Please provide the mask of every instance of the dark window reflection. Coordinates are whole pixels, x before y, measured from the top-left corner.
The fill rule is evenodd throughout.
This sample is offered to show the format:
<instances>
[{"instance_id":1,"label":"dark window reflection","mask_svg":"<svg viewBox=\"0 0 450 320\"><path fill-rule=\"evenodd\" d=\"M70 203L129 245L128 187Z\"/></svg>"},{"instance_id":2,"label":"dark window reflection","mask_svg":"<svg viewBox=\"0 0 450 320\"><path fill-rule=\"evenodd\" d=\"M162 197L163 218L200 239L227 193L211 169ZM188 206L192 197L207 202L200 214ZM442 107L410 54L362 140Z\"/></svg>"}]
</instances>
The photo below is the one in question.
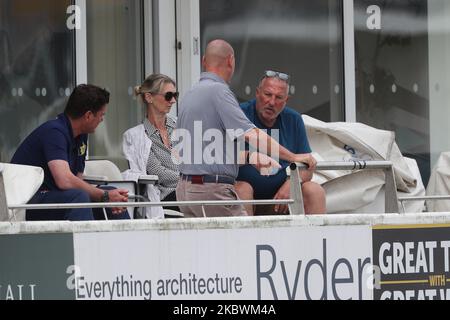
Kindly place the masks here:
<instances>
[{"instance_id":1,"label":"dark window reflection","mask_svg":"<svg viewBox=\"0 0 450 320\"><path fill-rule=\"evenodd\" d=\"M87 59L88 81L108 89L112 93L105 120L90 137L89 152L90 159L108 159L114 162L123 170L128 169L128 164L122 153L122 136L125 131L142 121L143 107L134 97L133 88L141 83L145 76L143 72L144 68L143 58L144 46L143 41L144 25L143 21L142 1L136 0L88 0L86 4L87 10Z\"/></svg>"},{"instance_id":2,"label":"dark window reflection","mask_svg":"<svg viewBox=\"0 0 450 320\"><path fill-rule=\"evenodd\" d=\"M69 30L66 25L67 16L66 11L72 1L58 0L1 0L0 5L0 161L8 162L20 142L38 125L54 117L64 109L67 97L74 86L74 57L73 32Z\"/></svg>"},{"instance_id":3,"label":"dark window reflection","mask_svg":"<svg viewBox=\"0 0 450 320\"><path fill-rule=\"evenodd\" d=\"M304 0L200 0L201 35L203 52L210 39L222 38L230 42L235 49L237 68L232 84L233 90L241 101L252 99L255 93L255 88L264 70L271 69L290 73L294 90L288 105L304 113L325 121L343 121L343 109L342 32L342 2L333 0L320 0L316 1Z\"/></svg>"},{"instance_id":4,"label":"dark window reflection","mask_svg":"<svg viewBox=\"0 0 450 320\"><path fill-rule=\"evenodd\" d=\"M357 121L382 129L390 130L396 132L397 141L404 155L417 159L425 185L428 183L430 171L429 72L427 1L409 0L356 0L355 5L355 25L357 91ZM369 16L366 9L372 5L378 5L381 9L381 30L369 30L366 23Z\"/></svg>"}]
</instances>

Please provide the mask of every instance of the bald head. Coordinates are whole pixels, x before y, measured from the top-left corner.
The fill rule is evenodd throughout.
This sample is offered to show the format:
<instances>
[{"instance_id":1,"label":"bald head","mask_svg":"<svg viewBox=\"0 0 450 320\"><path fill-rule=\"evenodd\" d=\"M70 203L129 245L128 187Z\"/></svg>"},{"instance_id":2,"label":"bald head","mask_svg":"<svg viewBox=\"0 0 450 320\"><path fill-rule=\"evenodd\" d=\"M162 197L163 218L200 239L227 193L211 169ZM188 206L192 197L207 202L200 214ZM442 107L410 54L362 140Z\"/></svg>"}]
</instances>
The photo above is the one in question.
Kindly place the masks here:
<instances>
[{"instance_id":1,"label":"bald head","mask_svg":"<svg viewBox=\"0 0 450 320\"><path fill-rule=\"evenodd\" d=\"M204 57L205 61L205 66L219 66L223 64L230 55L234 55L234 51L230 44L223 40L214 40L209 43L206 49L206 52Z\"/></svg>"},{"instance_id":2,"label":"bald head","mask_svg":"<svg viewBox=\"0 0 450 320\"><path fill-rule=\"evenodd\" d=\"M216 73L227 81L230 80L234 72L234 51L231 45L227 42L221 39L217 39L210 42L207 47L205 54L203 58L203 64L206 71Z\"/></svg>"}]
</instances>

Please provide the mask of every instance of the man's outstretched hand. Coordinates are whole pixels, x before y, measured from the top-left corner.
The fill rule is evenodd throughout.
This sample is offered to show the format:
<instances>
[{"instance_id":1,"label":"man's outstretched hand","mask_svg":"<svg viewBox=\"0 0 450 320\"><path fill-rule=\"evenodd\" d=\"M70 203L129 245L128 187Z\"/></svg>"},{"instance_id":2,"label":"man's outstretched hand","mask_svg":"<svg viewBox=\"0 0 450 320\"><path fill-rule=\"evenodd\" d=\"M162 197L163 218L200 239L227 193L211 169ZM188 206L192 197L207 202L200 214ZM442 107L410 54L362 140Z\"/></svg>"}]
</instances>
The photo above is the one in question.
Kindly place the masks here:
<instances>
[{"instance_id":1,"label":"man's outstretched hand","mask_svg":"<svg viewBox=\"0 0 450 320\"><path fill-rule=\"evenodd\" d=\"M267 155L260 153L256 152L252 152L250 155L249 159L249 163L255 167L261 174L266 176L273 175L277 173L281 167L281 166L278 161L275 160Z\"/></svg>"}]
</instances>

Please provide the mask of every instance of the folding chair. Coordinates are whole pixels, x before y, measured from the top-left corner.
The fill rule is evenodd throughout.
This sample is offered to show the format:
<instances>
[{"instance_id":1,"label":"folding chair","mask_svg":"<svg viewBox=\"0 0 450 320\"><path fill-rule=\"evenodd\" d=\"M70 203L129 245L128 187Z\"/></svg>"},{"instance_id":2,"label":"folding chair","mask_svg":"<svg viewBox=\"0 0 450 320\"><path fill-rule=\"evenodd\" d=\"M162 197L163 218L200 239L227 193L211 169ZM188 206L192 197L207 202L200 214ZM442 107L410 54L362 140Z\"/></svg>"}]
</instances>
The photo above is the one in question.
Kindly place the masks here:
<instances>
[{"instance_id":1,"label":"folding chair","mask_svg":"<svg viewBox=\"0 0 450 320\"><path fill-rule=\"evenodd\" d=\"M149 201L144 195L144 189L147 184L155 184L159 181L157 176L140 176L137 182L132 180L124 180L120 171L114 163L108 160L88 160L86 163L83 178L88 183L99 186L111 186L117 188L125 189L129 191L129 199L136 202L142 201L146 202ZM137 207L130 216L131 219L138 218L143 218L143 216ZM105 218L106 220L106 212L104 209Z\"/></svg>"},{"instance_id":2,"label":"folding chair","mask_svg":"<svg viewBox=\"0 0 450 320\"><path fill-rule=\"evenodd\" d=\"M13 220L18 221L25 221L25 210L20 210L16 211L7 209L10 206L23 205L27 203L34 195L38 191L42 184L44 179L44 173L42 168L38 167L27 166L3 163L0 163L0 221L9 221Z\"/></svg>"}]
</instances>

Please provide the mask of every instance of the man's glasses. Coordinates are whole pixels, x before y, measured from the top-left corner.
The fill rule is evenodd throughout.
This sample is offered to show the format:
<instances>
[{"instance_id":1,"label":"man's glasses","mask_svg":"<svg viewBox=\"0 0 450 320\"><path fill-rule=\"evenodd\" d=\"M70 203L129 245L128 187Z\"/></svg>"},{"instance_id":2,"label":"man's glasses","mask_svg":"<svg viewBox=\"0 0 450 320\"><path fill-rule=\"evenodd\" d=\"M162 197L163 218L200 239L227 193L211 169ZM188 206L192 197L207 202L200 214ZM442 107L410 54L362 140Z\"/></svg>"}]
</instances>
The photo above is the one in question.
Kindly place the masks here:
<instances>
[{"instance_id":1,"label":"man's glasses","mask_svg":"<svg viewBox=\"0 0 450 320\"><path fill-rule=\"evenodd\" d=\"M280 72L278 72L270 70L266 70L264 73L264 77L262 78L279 78L279 79L284 81L289 82L290 78L290 77L288 74Z\"/></svg>"},{"instance_id":2,"label":"man's glasses","mask_svg":"<svg viewBox=\"0 0 450 320\"><path fill-rule=\"evenodd\" d=\"M158 94L156 95L160 95L164 96L164 99L168 102L170 102L174 97L176 101L177 99L178 101L179 93L180 92L168 92L164 94Z\"/></svg>"}]
</instances>

